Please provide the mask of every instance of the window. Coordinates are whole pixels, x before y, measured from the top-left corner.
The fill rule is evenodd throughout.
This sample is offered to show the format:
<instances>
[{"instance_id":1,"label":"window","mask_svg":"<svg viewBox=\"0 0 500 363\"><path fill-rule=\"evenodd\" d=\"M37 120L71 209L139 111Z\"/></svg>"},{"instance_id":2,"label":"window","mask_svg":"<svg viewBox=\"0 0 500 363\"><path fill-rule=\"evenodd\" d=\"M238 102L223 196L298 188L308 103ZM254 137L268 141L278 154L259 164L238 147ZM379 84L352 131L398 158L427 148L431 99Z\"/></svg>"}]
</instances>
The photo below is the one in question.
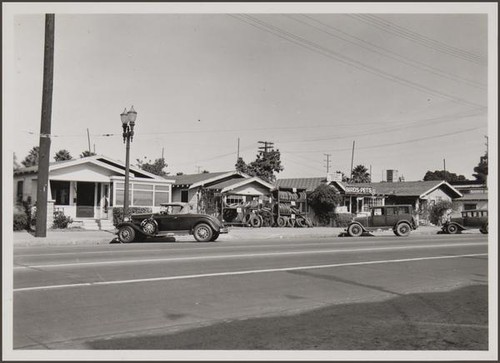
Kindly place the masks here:
<instances>
[{"instance_id":1,"label":"window","mask_svg":"<svg viewBox=\"0 0 500 363\"><path fill-rule=\"evenodd\" d=\"M55 205L69 205L70 182L68 181L50 181L50 185L51 189L52 197L55 201Z\"/></svg>"},{"instance_id":2,"label":"window","mask_svg":"<svg viewBox=\"0 0 500 363\"><path fill-rule=\"evenodd\" d=\"M161 203L169 202L170 192L170 186L142 183L131 183L129 193L130 206L160 206ZM124 202L124 183L115 183L116 189L116 197L115 206L123 206Z\"/></svg>"},{"instance_id":3,"label":"window","mask_svg":"<svg viewBox=\"0 0 500 363\"><path fill-rule=\"evenodd\" d=\"M373 215L375 216L379 216L383 215L383 209L381 208L374 208L373 211Z\"/></svg>"},{"instance_id":4,"label":"window","mask_svg":"<svg viewBox=\"0 0 500 363\"><path fill-rule=\"evenodd\" d=\"M398 213L401 214L409 214L410 212L410 208L407 206L400 206L398 209Z\"/></svg>"},{"instance_id":5,"label":"window","mask_svg":"<svg viewBox=\"0 0 500 363\"><path fill-rule=\"evenodd\" d=\"M188 194L188 190L181 190L181 202L189 202Z\"/></svg>"},{"instance_id":6,"label":"window","mask_svg":"<svg viewBox=\"0 0 500 363\"><path fill-rule=\"evenodd\" d=\"M477 204L468 203L469 204L465 203L467 204L464 204L464 210L470 210L475 209L477 208Z\"/></svg>"},{"instance_id":7,"label":"window","mask_svg":"<svg viewBox=\"0 0 500 363\"><path fill-rule=\"evenodd\" d=\"M23 198L23 183L25 183L21 180L17 182L17 187L16 200L18 203L22 202Z\"/></svg>"},{"instance_id":8,"label":"window","mask_svg":"<svg viewBox=\"0 0 500 363\"><path fill-rule=\"evenodd\" d=\"M396 215L397 213L397 208L393 207L389 208L386 208L386 214L389 215Z\"/></svg>"}]
</instances>

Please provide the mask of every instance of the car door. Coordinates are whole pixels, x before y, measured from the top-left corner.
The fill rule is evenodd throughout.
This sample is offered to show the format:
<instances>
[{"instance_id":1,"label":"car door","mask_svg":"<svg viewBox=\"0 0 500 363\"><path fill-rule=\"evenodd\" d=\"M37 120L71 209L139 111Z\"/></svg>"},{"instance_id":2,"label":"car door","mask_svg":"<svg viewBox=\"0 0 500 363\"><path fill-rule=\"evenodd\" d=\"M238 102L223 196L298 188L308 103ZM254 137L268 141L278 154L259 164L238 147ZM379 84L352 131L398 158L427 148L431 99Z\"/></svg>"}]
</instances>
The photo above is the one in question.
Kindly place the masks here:
<instances>
[{"instance_id":1,"label":"car door","mask_svg":"<svg viewBox=\"0 0 500 363\"><path fill-rule=\"evenodd\" d=\"M372 213L368 227L381 227L385 225L385 219L386 217L384 208L380 207L374 207L376 208L372 208Z\"/></svg>"},{"instance_id":2,"label":"car door","mask_svg":"<svg viewBox=\"0 0 500 363\"><path fill-rule=\"evenodd\" d=\"M387 207L385 208L386 216L386 224L384 225L392 227L393 226L397 223L398 219L398 212L397 207Z\"/></svg>"}]
</instances>

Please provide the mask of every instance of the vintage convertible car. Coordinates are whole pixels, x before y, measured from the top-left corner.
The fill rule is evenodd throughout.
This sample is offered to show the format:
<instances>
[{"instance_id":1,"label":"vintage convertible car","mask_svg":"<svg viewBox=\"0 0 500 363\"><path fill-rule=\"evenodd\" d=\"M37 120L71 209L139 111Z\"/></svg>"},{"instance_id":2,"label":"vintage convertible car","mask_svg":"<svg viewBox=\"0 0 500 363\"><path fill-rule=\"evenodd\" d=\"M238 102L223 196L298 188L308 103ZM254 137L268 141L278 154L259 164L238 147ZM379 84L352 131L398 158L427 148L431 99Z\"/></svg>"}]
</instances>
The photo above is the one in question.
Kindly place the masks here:
<instances>
[{"instance_id":1,"label":"vintage convertible car","mask_svg":"<svg viewBox=\"0 0 500 363\"><path fill-rule=\"evenodd\" d=\"M455 234L467 229L473 229L478 228L480 232L484 234L488 234L488 210L483 210L475 209L473 210L466 210L462 211L460 217L453 217L448 221L443 224L442 228L442 232L449 234Z\"/></svg>"},{"instance_id":2,"label":"vintage convertible car","mask_svg":"<svg viewBox=\"0 0 500 363\"><path fill-rule=\"evenodd\" d=\"M206 214L199 214L191 213L188 204L179 202L179 203L162 203L160 213L152 213L134 214L129 218L125 218L123 222L117 225L117 230L118 239L123 243L128 243L140 238L188 234L193 235L197 241L203 242L214 241L218 238L221 233L228 233L228 230L221 221L214 217Z\"/></svg>"}]
</instances>

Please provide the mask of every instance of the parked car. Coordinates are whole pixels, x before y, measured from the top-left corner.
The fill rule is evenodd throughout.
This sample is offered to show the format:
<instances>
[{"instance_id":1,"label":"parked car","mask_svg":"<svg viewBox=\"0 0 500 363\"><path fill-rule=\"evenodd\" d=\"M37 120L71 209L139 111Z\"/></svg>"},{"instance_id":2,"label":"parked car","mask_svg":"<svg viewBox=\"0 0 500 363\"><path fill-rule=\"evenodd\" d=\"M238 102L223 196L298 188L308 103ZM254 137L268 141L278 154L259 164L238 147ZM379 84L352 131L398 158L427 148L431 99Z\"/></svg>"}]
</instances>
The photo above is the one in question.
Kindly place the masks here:
<instances>
[{"instance_id":1,"label":"parked car","mask_svg":"<svg viewBox=\"0 0 500 363\"><path fill-rule=\"evenodd\" d=\"M466 210L462 211L460 217L452 217L442 225L442 230L444 233L453 234L459 233L464 230L469 229L475 229L479 228L479 231L484 234L488 234L488 210L481 210L475 209L473 210Z\"/></svg>"},{"instance_id":2,"label":"parked car","mask_svg":"<svg viewBox=\"0 0 500 363\"><path fill-rule=\"evenodd\" d=\"M346 231L347 235L354 237L362 236L362 234L381 229L385 230L390 229L398 236L408 236L412 230L416 229L418 225L413 212L413 207L410 205L389 205L385 206L372 207L369 214L356 217L348 224Z\"/></svg>"},{"instance_id":3,"label":"parked car","mask_svg":"<svg viewBox=\"0 0 500 363\"><path fill-rule=\"evenodd\" d=\"M118 239L123 243L128 243L140 238L174 235L191 234L199 242L216 241L220 234L228 233L228 229L221 221L214 217L206 214L199 214L191 213L188 203L178 203L165 203L161 204L161 210L157 213L150 213L134 214L129 218L125 218L123 222L117 225L118 231L117 230Z\"/></svg>"}]
</instances>

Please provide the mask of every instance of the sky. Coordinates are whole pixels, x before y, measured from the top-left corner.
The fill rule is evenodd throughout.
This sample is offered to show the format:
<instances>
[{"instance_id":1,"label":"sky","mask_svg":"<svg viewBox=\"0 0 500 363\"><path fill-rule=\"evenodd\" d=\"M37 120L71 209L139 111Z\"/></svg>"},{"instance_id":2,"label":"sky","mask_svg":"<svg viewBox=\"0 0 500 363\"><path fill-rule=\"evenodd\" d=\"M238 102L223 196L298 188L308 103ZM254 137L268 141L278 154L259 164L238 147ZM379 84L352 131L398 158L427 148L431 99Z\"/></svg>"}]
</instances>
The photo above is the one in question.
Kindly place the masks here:
<instances>
[{"instance_id":1,"label":"sky","mask_svg":"<svg viewBox=\"0 0 500 363\"><path fill-rule=\"evenodd\" d=\"M9 37L4 36L4 63L12 67L4 84L4 152L15 154L19 163L39 141L43 71L44 12L55 12L55 59L51 130L52 136L51 155L64 148L75 158L88 149L117 160L126 160L119 113L133 106L138 113L130 157L131 162L165 157L170 175L233 170L238 154L248 163L255 160L261 141L271 142L280 152L284 169L277 178L319 177L335 171L350 172L351 165L363 165L372 173L372 181L385 180L385 170L394 169L407 181L422 180L427 170L446 170L472 179L473 170L486 150L486 142L495 143L495 109L491 104L491 91L497 78L491 78L492 42L498 37L488 29L488 8L453 4L434 8L429 2L424 15L419 7L402 6L389 9L376 4L360 8L302 6L246 9L197 7L136 7L126 3L102 8L95 4L91 7L20 7L13 10L7 24Z\"/></svg>"}]
</instances>

